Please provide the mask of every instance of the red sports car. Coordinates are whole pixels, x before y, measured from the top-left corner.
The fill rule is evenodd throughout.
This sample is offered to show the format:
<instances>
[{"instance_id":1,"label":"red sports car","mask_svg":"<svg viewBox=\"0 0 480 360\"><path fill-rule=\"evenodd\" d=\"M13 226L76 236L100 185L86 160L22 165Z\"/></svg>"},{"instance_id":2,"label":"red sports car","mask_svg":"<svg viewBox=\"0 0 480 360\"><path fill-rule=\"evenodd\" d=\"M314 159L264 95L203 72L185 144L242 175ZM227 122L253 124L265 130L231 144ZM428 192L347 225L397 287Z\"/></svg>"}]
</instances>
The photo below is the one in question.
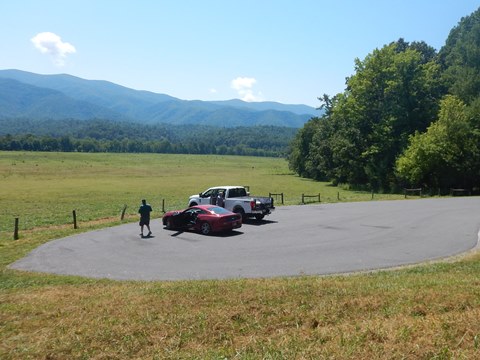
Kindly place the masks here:
<instances>
[{"instance_id":1,"label":"red sports car","mask_svg":"<svg viewBox=\"0 0 480 360\"><path fill-rule=\"evenodd\" d=\"M218 206L210 205L196 205L188 208L184 210L170 211L164 214L163 219L163 225L168 229L178 229L199 231L205 235L215 232L229 231L242 227L242 216Z\"/></svg>"}]
</instances>

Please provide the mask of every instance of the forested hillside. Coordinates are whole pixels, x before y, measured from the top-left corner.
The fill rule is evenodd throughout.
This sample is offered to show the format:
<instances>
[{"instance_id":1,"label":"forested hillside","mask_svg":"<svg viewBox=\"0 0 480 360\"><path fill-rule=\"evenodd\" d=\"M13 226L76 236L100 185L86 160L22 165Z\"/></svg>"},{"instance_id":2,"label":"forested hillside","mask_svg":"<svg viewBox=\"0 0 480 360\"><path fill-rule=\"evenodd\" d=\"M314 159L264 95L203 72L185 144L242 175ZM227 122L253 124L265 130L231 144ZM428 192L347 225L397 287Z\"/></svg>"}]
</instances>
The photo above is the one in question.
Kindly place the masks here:
<instances>
[{"instance_id":1,"label":"forested hillside","mask_svg":"<svg viewBox=\"0 0 480 360\"><path fill-rule=\"evenodd\" d=\"M463 19L452 29L444 46L439 52L424 42L407 42L401 39L374 50L362 60L355 59L355 73L346 80L346 91L333 96L325 95L320 99L326 114L311 119L296 135L289 154L289 166L303 177L348 184L354 187L387 191L407 187L424 187L436 192L447 192L451 188L479 189L480 185L480 9Z\"/></svg>"},{"instance_id":2,"label":"forested hillside","mask_svg":"<svg viewBox=\"0 0 480 360\"><path fill-rule=\"evenodd\" d=\"M111 152L144 152L245 155L264 156L286 156L289 144L298 129L315 114L321 113L316 109L305 105L290 105L271 102L248 103L240 100L216 101L185 101L167 95L131 89L105 81L83 79L66 74L44 75L15 70L0 70L0 150Z\"/></svg>"},{"instance_id":3,"label":"forested hillside","mask_svg":"<svg viewBox=\"0 0 480 360\"><path fill-rule=\"evenodd\" d=\"M103 152L137 152L170 153L205 154L226 154L260 156L286 156L288 146L296 133L297 129L286 127L264 126L220 128L220 127L197 125L177 125L163 124L149 125L107 120L93 120L85 121L72 119L64 120L45 120L41 121L28 119L0 119L0 150L54 151Z\"/></svg>"}]
</instances>

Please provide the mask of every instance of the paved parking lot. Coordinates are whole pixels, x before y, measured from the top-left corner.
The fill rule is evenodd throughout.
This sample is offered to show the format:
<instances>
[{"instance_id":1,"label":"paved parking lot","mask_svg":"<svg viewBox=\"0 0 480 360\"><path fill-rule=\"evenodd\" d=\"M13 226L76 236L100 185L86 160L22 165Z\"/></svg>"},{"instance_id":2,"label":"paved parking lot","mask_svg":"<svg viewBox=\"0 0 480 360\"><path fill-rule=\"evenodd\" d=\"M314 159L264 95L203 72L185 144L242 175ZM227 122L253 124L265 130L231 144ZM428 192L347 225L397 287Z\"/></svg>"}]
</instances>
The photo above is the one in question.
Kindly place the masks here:
<instances>
[{"instance_id":1,"label":"paved parking lot","mask_svg":"<svg viewBox=\"0 0 480 360\"><path fill-rule=\"evenodd\" d=\"M13 269L100 278L139 280L220 279L233 278L252 278L340 273L392 267L437 259L465 252L477 247L480 227L480 197L463 197L457 198L393 201L382 201L278 207L274 213L260 222L251 219L239 229L229 234L206 236L190 232L180 232L164 230L159 218L152 222L153 237L140 239L138 223L132 223L76 235L46 243L9 267Z\"/></svg>"}]
</instances>

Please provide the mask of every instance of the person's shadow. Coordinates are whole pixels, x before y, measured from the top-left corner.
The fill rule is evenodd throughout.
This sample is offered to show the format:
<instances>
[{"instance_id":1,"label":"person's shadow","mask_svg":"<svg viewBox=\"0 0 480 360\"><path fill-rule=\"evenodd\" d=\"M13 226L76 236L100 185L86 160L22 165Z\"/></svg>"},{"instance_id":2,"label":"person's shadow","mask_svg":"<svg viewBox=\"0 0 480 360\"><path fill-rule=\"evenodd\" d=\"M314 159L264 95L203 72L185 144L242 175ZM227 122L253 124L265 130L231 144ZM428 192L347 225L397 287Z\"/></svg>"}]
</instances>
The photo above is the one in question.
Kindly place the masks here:
<instances>
[{"instance_id":1,"label":"person's shadow","mask_svg":"<svg viewBox=\"0 0 480 360\"><path fill-rule=\"evenodd\" d=\"M153 238L156 237L152 234L148 234L150 235L141 235L142 240L143 239Z\"/></svg>"}]
</instances>

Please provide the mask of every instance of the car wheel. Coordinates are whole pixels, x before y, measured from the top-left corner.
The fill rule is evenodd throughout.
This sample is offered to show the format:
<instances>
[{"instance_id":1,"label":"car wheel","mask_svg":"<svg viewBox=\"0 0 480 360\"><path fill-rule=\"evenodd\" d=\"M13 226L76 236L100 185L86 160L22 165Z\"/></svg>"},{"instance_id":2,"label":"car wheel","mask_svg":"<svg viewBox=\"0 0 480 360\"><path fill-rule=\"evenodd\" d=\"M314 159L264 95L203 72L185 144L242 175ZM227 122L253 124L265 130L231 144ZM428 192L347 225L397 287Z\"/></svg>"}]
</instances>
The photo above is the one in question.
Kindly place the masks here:
<instances>
[{"instance_id":1,"label":"car wheel","mask_svg":"<svg viewBox=\"0 0 480 360\"><path fill-rule=\"evenodd\" d=\"M205 223L202 223L200 228L203 235L207 235L211 233L211 227L209 223L207 222L203 222Z\"/></svg>"},{"instance_id":2,"label":"car wheel","mask_svg":"<svg viewBox=\"0 0 480 360\"><path fill-rule=\"evenodd\" d=\"M255 216L256 220L260 220L259 221L263 219L265 216L264 214L256 214Z\"/></svg>"},{"instance_id":3,"label":"car wheel","mask_svg":"<svg viewBox=\"0 0 480 360\"><path fill-rule=\"evenodd\" d=\"M193 203L190 203L188 207L196 206L199 205L195 202L191 202Z\"/></svg>"},{"instance_id":4,"label":"car wheel","mask_svg":"<svg viewBox=\"0 0 480 360\"><path fill-rule=\"evenodd\" d=\"M166 229L171 230L173 228L171 219L167 219L166 222Z\"/></svg>"}]
</instances>

